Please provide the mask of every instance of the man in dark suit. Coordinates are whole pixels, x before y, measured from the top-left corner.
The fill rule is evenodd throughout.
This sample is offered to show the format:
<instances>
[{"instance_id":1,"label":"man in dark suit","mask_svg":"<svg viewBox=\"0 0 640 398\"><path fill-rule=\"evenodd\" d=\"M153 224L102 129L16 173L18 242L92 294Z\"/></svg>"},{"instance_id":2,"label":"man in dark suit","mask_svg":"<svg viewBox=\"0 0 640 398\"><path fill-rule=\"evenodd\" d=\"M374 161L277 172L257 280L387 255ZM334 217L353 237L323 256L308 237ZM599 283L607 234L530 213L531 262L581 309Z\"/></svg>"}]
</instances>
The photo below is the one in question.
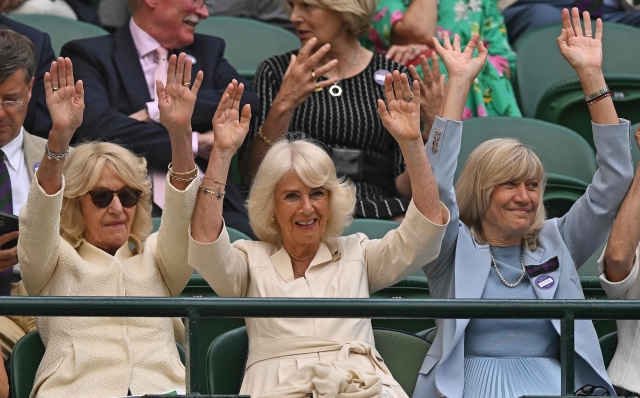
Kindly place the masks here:
<instances>
[{"instance_id":1,"label":"man in dark suit","mask_svg":"<svg viewBox=\"0 0 640 398\"><path fill-rule=\"evenodd\" d=\"M47 139L51 126L51 121L45 98L44 83L43 81L45 72L49 71L52 62L55 58L49 35L28 26L15 21L5 16L0 14L0 28L8 28L27 37L35 46L36 65L35 78L31 100L28 105L27 112L24 124L25 129L33 134Z\"/></svg>"},{"instance_id":2,"label":"man in dark suit","mask_svg":"<svg viewBox=\"0 0 640 398\"><path fill-rule=\"evenodd\" d=\"M133 17L111 35L74 41L65 44L60 55L72 58L76 78L84 82L86 105L83 124L78 130L75 138L104 139L117 142L146 157L152 167L164 173L171 158L171 149L169 136L165 128L158 123L157 101L155 97L155 80L166 78L166 59L172 54L183 52L193 61L192 82L200 69L205 73L195 106L192 119L194 153L197 163L205 168L213 142L211 120L226 86L234 79L245 84L245 91L242 100L243 104L250 103L253 112L257 112L258 102L257 94L251 87L223 57L225 44L222 39L193 33L198 22L208 17L208 12L202 0L128 0L128 4L133 12ZM242 195L230 178L226 185L225 208L225 218L227 225L250 233ZM162 202L154 197L155 204ZM154 182L159 182L154 175Z\"/></svg>"}]
</instances>

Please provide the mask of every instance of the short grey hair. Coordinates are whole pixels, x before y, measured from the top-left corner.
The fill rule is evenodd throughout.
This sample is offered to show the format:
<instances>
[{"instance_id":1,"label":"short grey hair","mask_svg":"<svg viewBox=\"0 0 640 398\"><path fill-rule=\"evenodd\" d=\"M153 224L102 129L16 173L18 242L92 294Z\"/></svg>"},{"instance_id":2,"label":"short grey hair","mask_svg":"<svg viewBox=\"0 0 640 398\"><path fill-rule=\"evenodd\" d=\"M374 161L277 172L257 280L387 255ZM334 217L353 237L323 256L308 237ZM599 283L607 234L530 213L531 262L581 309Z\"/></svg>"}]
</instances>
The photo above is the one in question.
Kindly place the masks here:
<instances>
[{"instance_id":1,"label":"short grey hair","mask_svg":"<svg viewBox=\"0 0 640 398\"><path fill-rule=\"evenodd\" d=\"M377 5L378 0L304 0L304 3L309 5L328 9L340 13L343 17L348 27L348 29L354 36L359 36L369 32L372 27L372 21ZM285 1L281 0L281 2L290 13L291 9Z\"/></svg>"},{"instance_id":2,"label":"short grey hair","mask_svg":"<svg viewBox=\"0 0 640 398\"><path fill-rule=\"evenodd\" d=\"M12 75L21 69L25 70L24 71L26 83L29 84L35 73L35 48L32 42L26 37L10 29L0 29L0 85Z\"/></svg>"},{"instance_id":3,"label":"short grey hair","mask_svg":"<svg viewBox=\"0 0 640 398\"><path fill-rule=\"evenodd\" d=\"M338 178L334 164L327 152L317 145L306 139L300 139L292 141L281 139L275 143L267 152L257 172L250 191L247 204L250 223L253 230L260 240L272 243L280 243L282 238L280 226L272 219L275 213L275 188L279 181L286 175L292 172L297 174L304 183L311 188L322 187L329 191L329 209L331 216L327 222L323 239L340 236L346 227L352 222L355 205L355 187L352 182L343 178Z\"/></svg>"}]
</instances>

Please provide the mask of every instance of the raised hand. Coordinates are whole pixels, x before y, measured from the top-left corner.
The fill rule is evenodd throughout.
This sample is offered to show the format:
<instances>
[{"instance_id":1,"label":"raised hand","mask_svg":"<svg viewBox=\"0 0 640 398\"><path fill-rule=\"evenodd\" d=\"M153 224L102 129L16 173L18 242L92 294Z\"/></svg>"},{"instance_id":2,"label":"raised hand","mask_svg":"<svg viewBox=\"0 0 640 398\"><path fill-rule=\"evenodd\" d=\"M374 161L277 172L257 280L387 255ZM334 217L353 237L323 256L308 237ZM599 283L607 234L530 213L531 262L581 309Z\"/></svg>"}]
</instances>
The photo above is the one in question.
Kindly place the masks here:
<instances>
[{"instance_id":1,"label":"raised hand","mask_svg":"<svg viewBox=\"0 0 640 398\"><path fill-rule=\"evenodd\" d=\"M74 82L72 61L68 58L59 57L57 61L52 62L51 67L49 72L45 73L44 80L46 97L46 101L52 120L52 132L49 138L50 141L55 141L63 150L68 145L76 129L82 124L85 105L84 98L83 81Z\"/></svg>"},{"instance_id":2,"label":"raised hand","mask_svg":"<svg viewBox=\"0 0 640 398\"><path fill-rule=\"evenodd\" d=\"M409 71L413 79L419 83L421 95L420 102L420 111L421 119L425 126L424 131L428 134L436 116L440 113L443 102L445 87L445 75L441 75L439 61L435 51L431 56L433 68L430 68L425 55L420 56L420 60L423 71L424 81L420 77L416 69L413 65L409 67Z\"/></svg>"},{"instance_id":3,"label":"raised hand","mask_svg":"<svg viewBox=\"0 0 640 398\"><path fill-rule=\"evenodd\" d=\"M160 123L167 128L172 139L176 136L188 136L190 138L192 133L191 120L198 91L200 87L203 77L203 72L199 71L191 88L191 79L192 61L186 57L186 53L182 53L177 57L173 54L168 61L167 81L165 86L160 80L156 81L157 90L158 106L160 113Z\"/></svg>"},{"instance_id":4,"label":"raised hand","mask_svg":"<svg viewBox=\"0 0 640 398\"><path fill-rule=\"evenodd\" d=\"M435 37L433 40L435 49L437 53L442 59L449 74L449 80L457 79L462 79L470 85L484 67L486 63L488 52L483 43L479 39L479 35L475 33L463 51L460 46L460 39L459 35L455 34L453 40L453 46L450 42L449 34L445 31L443 34L443 45L441 45ZM473 59L473 54L476 47L478 47L478 56Z\"/></svg>"},{"instance_id":5,"label":"raised hand","mask_svg":"<svg viewBox=\"0 0 640 398\"><path fill-rule=\"evenodd\" d=\"M406 74L400 74L397 70L390 74L386 75L384 84L387 106L383 100L378 99L378 113L385 128L391 133L398 143L418 139L422 141L420 127L420 105L421 97L420 86L417 81L413 81L413 93Z\"/></svg>"},{"instance_id":6,"label":"raised hand","mask_svg":"<svg viewBox=\"0 0 640 398\"><path fill-rule=\"evenodd\" d=\"M557 40L561 54L579 74L591 70L600 71L602 66L602 41L603 27L602 20L598 18L596 22L596 31L594 36L592 33L592 27L589 13L585 11L583 14L584 24L584 35L582 30L579 12L578 8L573 8L571 12L571 18L567 9L563 9L562 14L562 19L563 27L560 35Z\"/></svg>"},{"instance_id":7,"label":"raised hand","mask_svg":"<svg viewBox=\"0 0 640 398\"><path fill-rule=\"evenodd\" d=\"M244 85L233 79L225 91L212 120L214 139L214 148L231 153L235 153L243 142L248 131L251 117L250 105L246 104L242 109L242 113L239 112L240 102L244 89Z\"/></svg>"},{"instance_id":8,"label":"raised hand","mask_svg":"<svg viewBox=\"0 0 640 398\"><path fill-rule=\"evenodd\" d=\"M295 109L305 101L319 87L323 89L335 83L339 79L336 77L322 81L318 81L319 78L335 67L339 63L335 59L323 65L318 66L321 59L331 48L330 44L326 44L313 53L313 48L317 42L317 38L312 38L301 48L297 56L292 54L290 63L284 75L283 81L276 99L278 101L282 101L288 109Z\"/></svg>"}]
</instances>

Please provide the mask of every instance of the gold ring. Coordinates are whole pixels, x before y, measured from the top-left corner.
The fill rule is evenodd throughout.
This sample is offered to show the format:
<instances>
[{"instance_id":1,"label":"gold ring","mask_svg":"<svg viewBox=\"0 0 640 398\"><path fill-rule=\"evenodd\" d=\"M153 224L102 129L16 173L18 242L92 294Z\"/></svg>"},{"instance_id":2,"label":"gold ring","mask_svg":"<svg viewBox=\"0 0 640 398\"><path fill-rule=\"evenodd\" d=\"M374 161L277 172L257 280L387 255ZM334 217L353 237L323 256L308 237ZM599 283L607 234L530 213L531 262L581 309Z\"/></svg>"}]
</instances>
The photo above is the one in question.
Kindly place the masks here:
<instances>
[{"instance_id":1,"label":"gold ring","mask_svg":"<svg viewBox=\"0 0 640 398\"><path fill-rule=\"evenodd\" d=\"M410 96L402 99L404 100L404 101L409 103L413 102L413 97L414 99L413 95Z\"/></svg>"},{"instance_id":2,"label":"gold ring","mask_svg":"<svg viewBox=\"0 0 640 398\"><path fill-rule=\"evenodd\" d=\"M591 34L587 35L586 34L583 36L588 37L592 37L592 35Z\"/></svg>"},{"instance_id":3,"label":"gold ring","mask_svg":"<svg viewBox=\"0 0 640 398\"><path fill-rule=\"evenodd\" d=\"M312 76L315 80L316 78L315 70L312 70L311 73Z\"/></svg>"},{"instance_id":4,"label":"gold ring","mask_svg":"<svg viewBox=\"0 0 640 398\"><path fill-rule=\"evenodd\" d=\"M191 87L191 83L189 82L183 82L182 85L186 87Z\"/></svg>"},{"instance_id":5,"label":"gold ring","mask_svg":"<svg viewBox=\"0 0 640 398\"><path fill-rule=\"evenodd\" d=\"M318 84L317 83L314 89L314 92L319 92L323 91L323 87L322 87Z\"/></svg>"},{"instance_id":6,"label":"gold ring","mask_svg":"<svg viewBox=\"0 0 640 398\"><path fill-rule=\"evenodd\" d=\"M52 90L55 91L59 90L59 87L57 86L52 86Z\"/></svg>"},{"instance_id":7,"label":"gold ring","mask_svg":"<svg viewBox=\"0 0 640 398\"><path fill-rule=\"evenodd\" d=\"M415 54L417 50L417 49L416 45L412 45L411 48L411 54Z\"/></svg>"}]
</instances>

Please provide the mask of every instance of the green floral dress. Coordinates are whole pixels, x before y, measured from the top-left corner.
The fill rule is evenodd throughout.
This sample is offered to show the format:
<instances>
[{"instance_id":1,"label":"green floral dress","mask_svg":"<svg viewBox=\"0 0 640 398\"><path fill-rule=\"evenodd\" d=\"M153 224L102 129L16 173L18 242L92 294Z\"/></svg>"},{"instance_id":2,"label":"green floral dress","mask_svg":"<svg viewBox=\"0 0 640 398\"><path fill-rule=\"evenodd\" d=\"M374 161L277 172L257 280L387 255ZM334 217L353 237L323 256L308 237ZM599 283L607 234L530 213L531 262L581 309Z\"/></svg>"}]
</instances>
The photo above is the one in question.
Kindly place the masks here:
<instances>
[{"instance_id":1,"label":"green floral dress","mask_svg":"<svg viewBox=\"0 0 640 398\"><path fill-rule=\"evenodd\" d=\"M496 0L440 0L438 7L438 19L436 33L438 40L442 41L443 32L447 31L449 35L458 34L461 39L461 45L465 45L474 33L478 33L489 53L488 62L475 81L466 103L463 118L494 116L507 116L518 117L522 116L517 104L513 88L505 71L508 67L511 72L515 71L516 56L508 42L504 20L496 4ZM390 46L391 31L393 24L402 19L405 12L412 0L380 0L373 21L373 28L367 37L363 38L364 45L377 52L384 53ZM442 61L440 65L442 71L446 71ZM421 66L417 69L422 76Z\"/></svg>"}]
</instances>

